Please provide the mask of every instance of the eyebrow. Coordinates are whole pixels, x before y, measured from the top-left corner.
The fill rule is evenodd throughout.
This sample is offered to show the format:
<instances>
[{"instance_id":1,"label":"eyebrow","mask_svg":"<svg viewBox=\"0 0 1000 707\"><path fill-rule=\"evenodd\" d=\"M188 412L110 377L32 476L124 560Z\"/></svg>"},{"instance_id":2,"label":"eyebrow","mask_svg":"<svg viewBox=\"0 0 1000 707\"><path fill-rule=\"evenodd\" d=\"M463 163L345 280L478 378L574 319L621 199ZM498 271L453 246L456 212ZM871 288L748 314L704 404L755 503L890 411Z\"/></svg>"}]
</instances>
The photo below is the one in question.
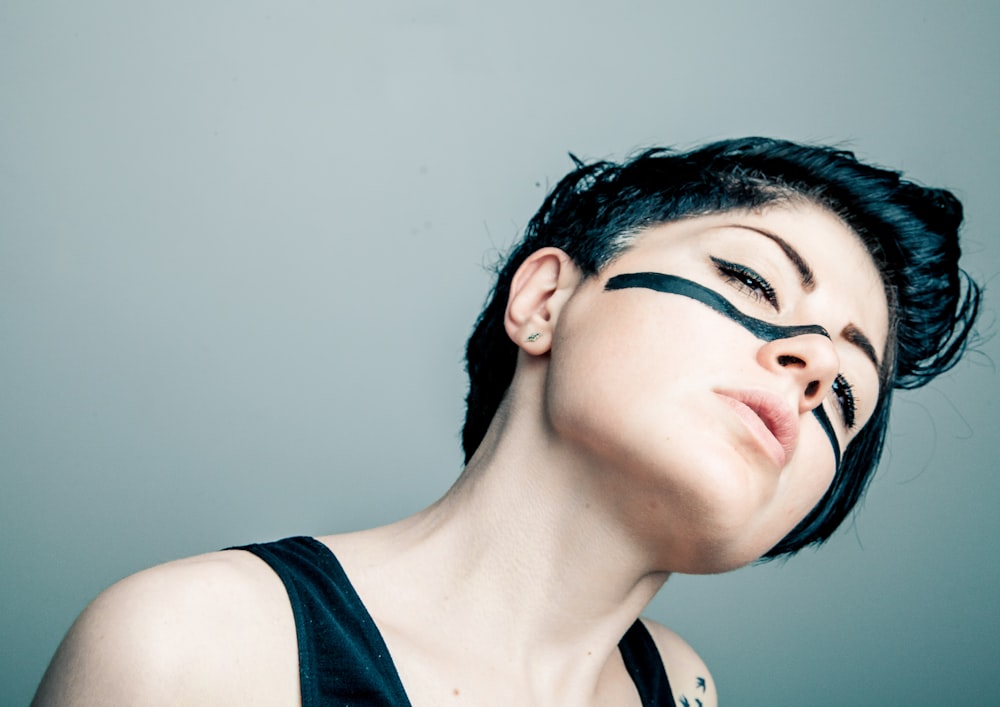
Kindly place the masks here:
<instances>
[{"instance_id":1,"label":"eyebrow","mask_svg":"<svg viewBox=\"0 0 1000 707\"><path fill-rule=\"evenodd\" d=\"M742 224L731 224L731 227L749 230L764 236L776 243L795 267L799 273L801 285L806 292L812 292L815 288L815 275L811 268L806 261L793 246L776 234L772 232L756 227Z\"/></svg>"},{"instance_id":2,"label":"eyebrow","mask_svg":"<svg viewBox=\"0 0 1000 707\"><path fill-rule=\"evenodd\" d=\"M874 365L881 374L881 366L874 348L867 336L853 324L848 324L841 333L846 340L860 349Z\"/></svg>"},{"instance_id":3,"label":"eyebrow","mask_svg":"<svg viewBox=\"0 0 1000 707\"><path fill-rule=\"evenodd\" d=\"M776 234L761 228L744 224L730 224L729 227L738 228L755 232L771 240L779 246L798 272L802 288L807 292L812 292L815 288L815 276L813 271L806 261L793 246ZM881 374L881 365L873 345L868 337L855 324L848 324L841 333L844 339L861 350Z\"/></svg>"}]
</instances>

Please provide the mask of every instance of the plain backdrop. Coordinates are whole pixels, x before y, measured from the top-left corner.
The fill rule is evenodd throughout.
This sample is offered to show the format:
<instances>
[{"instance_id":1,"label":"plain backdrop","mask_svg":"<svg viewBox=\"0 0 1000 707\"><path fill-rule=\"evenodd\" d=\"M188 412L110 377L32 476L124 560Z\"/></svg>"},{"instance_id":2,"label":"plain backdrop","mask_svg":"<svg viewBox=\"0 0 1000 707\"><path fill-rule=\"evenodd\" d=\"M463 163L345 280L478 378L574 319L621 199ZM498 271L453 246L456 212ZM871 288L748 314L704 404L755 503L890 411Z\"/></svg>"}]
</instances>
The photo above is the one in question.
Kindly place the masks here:
<instances>
[{"instance_id":1,"label":"plain backdrop","mask_svg":"<svg viewBox=\"0 0 1000 707\"><path fill-rule=\"evenodd\" d=\"M491 281L490 268L524 226L550 186L570 168L569 151L585 159L625 157L639 147L756 134L844 144L867 160L902 169L919 182L952 188L967 206L963 264L988 286L1000 271L1000 3L964 1L833 2L591 1L178 2L6 0L0 8L0 705L25 704L73 617L105 586L145 566L238 543L354 529L396 519L436 500L460 471L458 433L464 408L463 344ZM918 393L897 396L886 459L857 518L820 551L722 576L671 578L647 614L677 629L709 662L724 705L988 705L1000 700L1000 605L998 432L996 306L988 291L977 349L953 371Z\"/></svg>"}]
</instances>

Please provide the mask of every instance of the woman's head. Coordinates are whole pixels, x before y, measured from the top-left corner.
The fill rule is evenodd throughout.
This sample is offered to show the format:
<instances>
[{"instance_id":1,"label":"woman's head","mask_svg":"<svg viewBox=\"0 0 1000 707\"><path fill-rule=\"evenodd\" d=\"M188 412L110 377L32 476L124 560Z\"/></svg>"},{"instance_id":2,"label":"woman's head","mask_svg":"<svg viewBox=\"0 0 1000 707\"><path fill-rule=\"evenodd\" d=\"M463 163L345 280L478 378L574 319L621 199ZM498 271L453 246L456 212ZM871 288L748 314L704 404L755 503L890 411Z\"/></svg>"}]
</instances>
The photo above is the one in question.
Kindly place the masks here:
<instances>
[{"instance_id":1,"label":"woman's head","mask_svg":"<svg viewBox=\"0 0 1000 707\"><path fill-rule=\"evenodd\" d=\"M885 435L892 387L915 388L953 365L964 348L978 304L979 291L971 281L963 293L957 233L962 217L960 203L947 191L923 188L901 179L899 174L860 163L848 152L757 137L719 142L683 154L652 149L624 163L580 164L554 188L499 273L497 284L468 343L467 356L470 386L463 442L467 458L474 454L513 378L518 349L504 330L504 315L513 274L531 253L551 245L568 255L585 278L597 274L632 244L637 235L656 225L700 215L759 210L770 205L803 200L821 206L839 217L863 242L882 276L890 317L889 336L880 371L881 390L871 419L845 450L839 469L825 496L794 530L766 554L770 557L793 552L808 544L825 540L845 518L861 496L876 465Z\"/></svg>"}]
</instances>

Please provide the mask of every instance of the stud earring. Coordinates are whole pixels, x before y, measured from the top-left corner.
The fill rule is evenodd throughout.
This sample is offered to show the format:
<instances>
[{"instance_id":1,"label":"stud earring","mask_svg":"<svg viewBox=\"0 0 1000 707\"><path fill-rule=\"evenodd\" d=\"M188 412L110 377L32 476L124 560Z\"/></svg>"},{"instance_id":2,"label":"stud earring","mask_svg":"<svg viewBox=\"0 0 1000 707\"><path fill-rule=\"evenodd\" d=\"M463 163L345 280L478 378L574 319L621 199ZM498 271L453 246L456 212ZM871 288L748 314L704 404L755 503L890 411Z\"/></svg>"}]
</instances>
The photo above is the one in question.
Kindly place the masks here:
<instances>
[{"instance_id":1,"label":"stud earring","mask_svg":"<svg viewBox=\"0 0 1000 707\"><path fill-rule=\"evenodd\" d=\"M530 342L534 342L541 337L541 333L537 332L531 334L527 337L527 341Z\"/></svg>"}]
</instances>

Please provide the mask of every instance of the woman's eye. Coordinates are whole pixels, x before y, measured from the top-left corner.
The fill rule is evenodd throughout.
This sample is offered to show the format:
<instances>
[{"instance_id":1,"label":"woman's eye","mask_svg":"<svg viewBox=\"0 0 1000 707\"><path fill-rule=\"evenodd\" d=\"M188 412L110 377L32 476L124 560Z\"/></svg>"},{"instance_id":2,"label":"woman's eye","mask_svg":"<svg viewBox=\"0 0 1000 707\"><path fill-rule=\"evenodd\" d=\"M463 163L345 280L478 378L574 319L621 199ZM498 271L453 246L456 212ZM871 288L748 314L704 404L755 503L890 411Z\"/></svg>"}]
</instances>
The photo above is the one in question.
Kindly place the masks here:
<instances>
[{"instance_id":1,"label":"woman's eye","mask_svg":"<svg viewBox=\"0 0 1000 707\"><path fill-rule=\"evenodd\" d=\"M766 301L776 310L780 309L776 293L768 281L749 267L710 256L718 271L726 281L742 293L750 297L757 302Z\"/></svg>"},{"instance_id":2,"label":"woman's eye","mask_svg":"<svg viewBox=\"0 0 1000 707\"><path fill-rule=\"evenodd\" d=\"M852 387L842 374L838 374L832 385L831 390L840 410L846 429L850 430L854 428L856 411L856 401Z\"/></svg>"}]
</instances>

